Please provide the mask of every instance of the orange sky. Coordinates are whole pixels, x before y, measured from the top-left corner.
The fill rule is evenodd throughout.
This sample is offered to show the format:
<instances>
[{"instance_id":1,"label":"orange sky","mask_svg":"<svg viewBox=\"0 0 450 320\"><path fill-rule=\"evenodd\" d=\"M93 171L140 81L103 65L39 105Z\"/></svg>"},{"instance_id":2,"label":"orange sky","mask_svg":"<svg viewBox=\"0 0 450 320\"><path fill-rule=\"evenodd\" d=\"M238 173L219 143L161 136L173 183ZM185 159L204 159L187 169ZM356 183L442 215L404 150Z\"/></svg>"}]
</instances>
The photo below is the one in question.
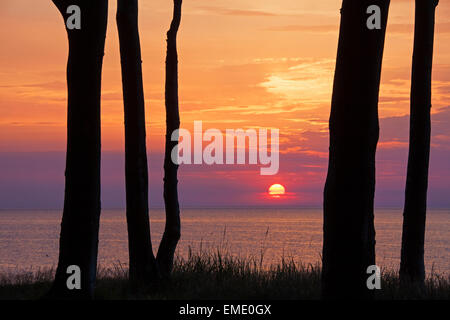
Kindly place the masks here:
<instances>
[{"instance_id":1,"label":"orange sky","mask_svg":"<svg viewBox=\"0 0 450 320\"><path fill-rule=\"evenodd\" d=\"M182 127L192 128L194 120L202 120L204 128L247 128L272 127L280 129L280 152L286 154L327 158L327 129L338 35L340 0L309 1L305 0L184 0L182 22L179 34L180 88L180 102ZM0 152L41 151L65 151L66 100L65 67L67 56L67 41L61 17L50 0L1 0L0 5L0 136ZM159 153L163 148L165 34L170 22L173 2L169 0L140 1L140 28L143 59L149 151ZM385 49L380 97L380 117L388 120L407 115L409 111L409 94L414 12L413 0L391 0L391 4ZM103 72L102 127L102 147L104 151L123 151L123 113L118 42L115 18L116 1L110 1L109 21ZM450 105L450 1L441 0L437 10L437 19L433 79L433 113L438 113ZM380 149L401 149L403 157L408 141L400 138L381 122ZM450 136L443 132L434 137L433 143L446 150L450 149ZM397 129L405 136L408 126Z\"/></svg>"}]
</instances>

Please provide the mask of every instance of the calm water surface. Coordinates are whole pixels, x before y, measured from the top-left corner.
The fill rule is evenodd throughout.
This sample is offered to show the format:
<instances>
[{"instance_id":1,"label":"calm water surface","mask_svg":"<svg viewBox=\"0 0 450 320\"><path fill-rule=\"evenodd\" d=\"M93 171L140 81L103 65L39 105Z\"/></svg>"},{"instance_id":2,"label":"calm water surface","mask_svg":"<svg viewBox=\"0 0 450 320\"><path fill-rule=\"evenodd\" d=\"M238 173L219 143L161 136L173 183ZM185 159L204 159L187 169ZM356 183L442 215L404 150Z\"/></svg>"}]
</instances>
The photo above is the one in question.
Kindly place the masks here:
<instances>
[{"instance_id":1,"label":"calm water surface","mask_svg":"<svg viewBox=\"0 0 450 320\"><path fill-rule=\"evenodd\" d=\"M283 256L287 258L293 257L297 261L314 264L319 262L322 243L322 209L183 209L182 214L182 235L177 254L186 257L190 247L193 251L215 249L220 246L227 249L231 254L242 257L259 257L263 251L265 264L278 263ZM0 272L11 272L55 266L57 262L59 230L61 211L16 211L0 211ZM425 256L427 268L427 272L450 273L450 210L429 210L427 221ZM128 252L125 214L123 210L103 210L101 220L99 254L99 265L109 266L119 263L126 264L128 260ZM402 211L397 209L378 209L376 213L377 251L377 264L383 267L398 268L401 239ZM164 211L156 209L150 211L153 246L157 248L164 226Z\"/></svg>"}]
</instances>

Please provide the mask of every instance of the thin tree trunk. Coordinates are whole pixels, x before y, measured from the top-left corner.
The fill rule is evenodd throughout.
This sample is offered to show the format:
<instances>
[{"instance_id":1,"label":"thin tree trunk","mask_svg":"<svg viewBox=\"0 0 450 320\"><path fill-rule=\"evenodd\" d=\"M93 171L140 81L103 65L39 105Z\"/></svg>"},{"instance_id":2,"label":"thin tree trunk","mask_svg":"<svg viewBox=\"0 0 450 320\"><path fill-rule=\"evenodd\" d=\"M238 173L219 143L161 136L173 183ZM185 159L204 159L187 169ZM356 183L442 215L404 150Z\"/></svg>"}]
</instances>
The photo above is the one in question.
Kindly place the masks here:
<instances>
[{"instance_id":1,"label":"thin tree trunk","mask_svg":"<svg viewBox=\"0 0 450 320\"><path fill-rule=\"evenodd\" d=\"M425 227L426 219L427 195L431 126L430 116L431 106L431 83L433 52L435 17L435 10L439 0L416 0L415 15L415 29L411 88L410 121L410 140L406 187L401 256L400 277L405 280L423 283L425 278L424 253Z\"/></svg>"},{"instance_id":2,"label":"thin tree trunk","mask_svg":"<svg viewBox=\"0 0 450 320\"><path fill-rule=\"evenodd\" d=\"M324 238L323 247L322 294L324 298L344 298L349 297L370 298L371 294L366 285L367 276L366 272L367 266L375 264L374 196L375 186L375 156L379 133L378 112L378 97L386 26L390 0L344 0L341 9L341 22L330 118L329 124L330 134L329 162L328 173L324 191ZM369 5L378 5L381 10L381 29L369 30L365 25L369 16L366 12Z\"/></svg>"},{"instance_id":3,"label":"thin tree trunk","mask_svg":"<svg viewBox=\"0 0 450 320\"><path fill-rule=\"evenodd\" d=\"M148 172L146 144L145 110L142 75L142 67L140 43L138 28L138 0L118 0L117 13L116 17L120 43L125 124L125 160L126 182L126 211L129 247L129 275L132 285L147 284L156 277L156 261L152 249L148 208Z\"/></svg>"},{"instance_id":4,"label":"thin tree trunk","mask_svg":"<svg viewBox=\"0 0 450 320\"><path fill-rule=\"evenodd\" d=\"M174 4L173 19L167 35L166 79L165 99L166 111L166 137L164 167L164 196L166 215L166 223L164 232L157 256L158 265L162 275L167 276L171 273L173 266L173 262L175 250L180 237L180 228L181 230L177 185L178 184L177 175L178 165L173 162L171 158L171 152L177 145L179 141L171 141L172 133L180 127L178 96L178 69L177 46L176 40L181 18L181 12L182 0L174 0Z\"/></svg>"},{"instance_id":5,"label":"thin tree trunk","mask_svg":"<svg viewBox=\"0 0 450 320\"><path fill-rule=\"evenodd\" d=\"M54 0L54 4L59 8L65 23L68 16L66 12L68 5L78 5L81 9L81 29L67 30L69 45L69 54L67 68L68 106L67 131L67 149L65 179L65 194L63 215L61 226L59 259L54 283L48 296L58 298L68 297L77 298L93 298L96 275L100 210L100 119L101 77L107 21L108 0L89 1L85 0L74 1ZM66 283L68 277L67 268L71 265L77 265L81 270L81 290L67 288Z\"/></svg>"}]
</instances>

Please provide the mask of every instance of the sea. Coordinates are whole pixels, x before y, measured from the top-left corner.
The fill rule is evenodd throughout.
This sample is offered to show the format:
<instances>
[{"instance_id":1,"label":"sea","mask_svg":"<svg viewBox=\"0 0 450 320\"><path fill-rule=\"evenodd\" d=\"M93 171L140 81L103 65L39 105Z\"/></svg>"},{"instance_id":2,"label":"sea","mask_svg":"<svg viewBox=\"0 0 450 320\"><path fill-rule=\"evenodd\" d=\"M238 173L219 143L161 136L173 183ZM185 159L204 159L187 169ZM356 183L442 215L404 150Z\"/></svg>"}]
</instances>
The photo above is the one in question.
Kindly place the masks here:
<instances>
[{"instance_id":1,"label":"sea","mask_svg":"<svg viewBox=\"0 0 450 320\"><path fill-rule=\"evenodd\" d=\"M181 210L182 234L177 250L177 255L181 258L187 259L190 252L195 253L219 250L240 258L262 259L265 267L279 263L283 259L305 264L320 265L322 244L322 209L318 208L284 209L262 208L210 208L194 209L190 208ZM45 210L0 210L0 273L20 273L57 267L60 225L62 212ZM425 254L426 272L450 276L450 209L430 209L427 214ZM102 210L100 231L98 263L100 267L128 266L128 250L125 211L121 210ZM375 210L377 265L383 269L398 270L400 258L402 220L402 209L383 209ZM151 209L150 214L153 249L156 251L164 229L165 217L164 209Z\"/></svg>"}]
</instances>

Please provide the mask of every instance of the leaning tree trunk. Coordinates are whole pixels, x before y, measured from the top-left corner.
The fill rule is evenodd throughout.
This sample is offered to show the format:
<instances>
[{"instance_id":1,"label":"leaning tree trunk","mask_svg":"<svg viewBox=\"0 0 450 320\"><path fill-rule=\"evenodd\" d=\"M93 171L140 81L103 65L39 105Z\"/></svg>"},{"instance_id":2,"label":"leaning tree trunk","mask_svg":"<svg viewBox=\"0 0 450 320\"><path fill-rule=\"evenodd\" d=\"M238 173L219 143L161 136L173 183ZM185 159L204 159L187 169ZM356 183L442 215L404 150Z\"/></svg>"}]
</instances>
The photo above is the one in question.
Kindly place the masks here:
<instances>
[{"instance_id":1,"label":"leaning tree trunk","mask_svg":"<svg viewBox=\"0 0 450 320\"><path fill-rule=\"evenodd\" d=\"M171 273L173 266L173 262L175 250L180 237L180 212L178 198L177 183L178 185L177 174L178 166L171 157L171 153L178 143L178 141L171 141L172 134L175 130L179 129L180 123L178 97L178 69L177 46L177 34L181 19L181 12L182 0L174 0L174 4L173 19L169 30L167 33L167 43L165 97L166 113L166 137L164 167L164 196L166 215L166 221L164 233L159 248L157 255L157 262L162 275L167 276Z\"/></svg>"},{"instance_id":2,"label":"leaning tree trunk","mask_svg":"<svg viewBox=\"0 0 450 320\"><path fill-rule=\"evenodd\" d=\"M67 7L71 5L78 5L81 10L81 29L67 30L69 45L69 54L67 68L68 106L67 131L67 149L65 179L65 194L63 215L61 226L59 259L54 282L49 297L93 298L96 275L100 210L100 119L101 77L107 21L108 0L91 1L85 0L53 0L65 20L68 18ZM69 276L67 269L71 264L79 267L81 271L81 289L68 289L66 283Z\"/></svg>"},{"instance_id":3,"label":"leaning tree trunk","mask_svg":"<svg viewBox=\"0 0 450 320\"><path fill-rule=\"evenodd\" d=\"M324 225L322 285L322 294L324 298L343 298L347 297L370 298L371 295L366 285L367 276L366 272L367 266L375 264L374 197L375 183L375 156L379 133L378 112L378 100L383 51L389 4L390 0L344 0L341 9L341 22L329 126L330 132L329 162L328 173L324 191ZM377 5L381 10L381 29L370 30L365 24L369 16L366 12L369 5Z\"/></svg>"},{"instance_id":4,"label":"leaning tree trunk","mask_svg":"<svg viewBox=\"0 0 450 320\"><path fill-rule=\"evenodd\" d=\"M142 67L140 43L138 28L138 0L118 0L117 13L117 22L120 44L125 123L125 160L126 182L126 210L129 246L129 275L132 285L148 284L156 276L156 261L152 249L148 208L148 174L146 142L145 112L142 73Z\"/></svg>"},{"instance_id":5,"label":"leaning tree trunk","mask_svg":"<svg viewBox=\"0 0 450 320\"><path fill-rule=\"evenodd\" d=\"M435 16L435 9L439 0L416 0L415 17L415 29L411 88L410 121L410 140L406 187L401 255L400 274L401 279L416 282L423 283L425 278L424 253L425 226L426 214L430 145L431 123L430 119L431 103L431 82L433 51Z\"/></svg>"}]
</instances>

